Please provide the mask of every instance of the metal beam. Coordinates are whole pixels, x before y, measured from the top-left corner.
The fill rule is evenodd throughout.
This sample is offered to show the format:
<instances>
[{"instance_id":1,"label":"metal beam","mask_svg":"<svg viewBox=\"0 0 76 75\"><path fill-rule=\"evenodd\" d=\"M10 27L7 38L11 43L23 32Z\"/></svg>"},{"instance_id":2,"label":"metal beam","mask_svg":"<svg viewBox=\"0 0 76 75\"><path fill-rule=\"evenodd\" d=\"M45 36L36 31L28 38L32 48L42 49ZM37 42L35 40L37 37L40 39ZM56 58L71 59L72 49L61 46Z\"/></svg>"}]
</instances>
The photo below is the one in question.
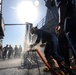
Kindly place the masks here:
<instances>
[{"instance_id":1,"label":"metal beam","mask_svg":"<svg viewBox=\"0 0 76 75\"><path fill-rule=\"evenodd\" d=\"M27 25L25 24L3 24L6 26L10 26L13 25L11 26L16 25Z\"/></svg>"}]
</instances>

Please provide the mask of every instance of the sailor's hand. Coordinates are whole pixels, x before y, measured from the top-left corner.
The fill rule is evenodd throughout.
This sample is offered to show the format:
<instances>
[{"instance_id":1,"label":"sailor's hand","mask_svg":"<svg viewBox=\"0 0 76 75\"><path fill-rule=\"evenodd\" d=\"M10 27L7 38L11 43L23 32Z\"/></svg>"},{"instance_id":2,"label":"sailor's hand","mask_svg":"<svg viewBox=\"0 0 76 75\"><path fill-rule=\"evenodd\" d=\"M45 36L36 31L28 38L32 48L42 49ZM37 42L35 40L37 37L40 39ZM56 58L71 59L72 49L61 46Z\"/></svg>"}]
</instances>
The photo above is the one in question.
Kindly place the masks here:
<instances>
[{"instance_id":1,"label":"sailor's hand","mask_svg":"<svg viewBox=\"0 0 76 75\"><path fill-rule=\"evenodd\" d=\"M43 42L40 46L40 47L44 47L45 45Z\"/></svg>"},{"instance_id":2,"label":"sailor's hand","mask_svg":"<svg viewBox=\"0 0 76 75\"><path fill-rule=\"evenodd\" d=\"M34 47L34 44L31 44L30 46L31 48Z\"/></svg>"},{"instance_id":3,"label":"sailor's hand","mask_svg":"<svg viewBox=\"0 0 76 75\"><path fill-rule=\"evenodd\" d=\"M61 65L65 65L65 62L63 61L61 61Z\"/></svg>"}]
</instances>

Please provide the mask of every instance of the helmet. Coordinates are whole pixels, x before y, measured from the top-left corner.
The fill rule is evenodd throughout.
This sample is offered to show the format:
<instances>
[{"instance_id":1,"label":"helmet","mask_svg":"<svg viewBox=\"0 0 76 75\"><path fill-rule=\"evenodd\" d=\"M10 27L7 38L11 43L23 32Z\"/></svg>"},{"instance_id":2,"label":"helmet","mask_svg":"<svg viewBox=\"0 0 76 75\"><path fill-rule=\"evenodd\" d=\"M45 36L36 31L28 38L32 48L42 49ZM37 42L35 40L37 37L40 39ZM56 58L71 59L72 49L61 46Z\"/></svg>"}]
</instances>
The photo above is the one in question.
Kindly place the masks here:
<instances>
[{"instance_id":1,"label":"helmet","mask_svg":"<svg viewBox=\"0 0 76 75\"><path fill-rule=\"evenodd\" d=\"M33 34L34 34L37 28L38 27L33 27L30 29L30 33Z\"/></svg>"}]
</instances>

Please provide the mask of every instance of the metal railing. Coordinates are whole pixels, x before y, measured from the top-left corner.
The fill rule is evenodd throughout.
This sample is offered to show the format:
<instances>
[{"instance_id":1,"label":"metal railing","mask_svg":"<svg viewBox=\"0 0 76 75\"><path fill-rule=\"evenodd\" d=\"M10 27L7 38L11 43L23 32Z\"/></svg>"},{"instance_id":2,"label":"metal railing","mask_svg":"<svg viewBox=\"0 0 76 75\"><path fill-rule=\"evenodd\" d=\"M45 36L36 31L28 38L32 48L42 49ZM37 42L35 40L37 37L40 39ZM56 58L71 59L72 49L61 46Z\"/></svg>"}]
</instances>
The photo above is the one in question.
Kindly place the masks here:
<instances>
[{"instance_id":1,"label":"metal railing","mask_svg":"<svg viewBox=\"0 0 76 75\"><path fill-rule=\"evenodd\" d=\"M57 19L57 16L51 12L49 15L50 16L45 16L37 25L38 29L39 29L45 25L54 18Z\"/></svg>"}]
</instances>

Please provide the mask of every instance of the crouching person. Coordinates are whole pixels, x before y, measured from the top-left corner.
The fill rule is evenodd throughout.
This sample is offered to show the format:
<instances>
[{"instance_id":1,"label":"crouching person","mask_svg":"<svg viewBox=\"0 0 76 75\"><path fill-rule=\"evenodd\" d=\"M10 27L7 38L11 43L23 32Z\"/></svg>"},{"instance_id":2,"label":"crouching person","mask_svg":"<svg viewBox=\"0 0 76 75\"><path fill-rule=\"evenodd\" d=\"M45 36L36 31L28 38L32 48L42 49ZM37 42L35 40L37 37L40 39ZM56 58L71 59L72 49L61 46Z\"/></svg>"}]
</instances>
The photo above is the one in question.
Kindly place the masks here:
<instances>
[{"instance_id":1,"label":"crouching person","mask_svg":"<svg viewBox=\"0 0 76 75\"><path fill-rule=\"evenodd\" d=\"M45 48L44 51L45 57L47 61L52 67L52 68L56 68L52 66L54 66L54 60L52 60L53 58L57 61L61 61L60 62L63 66L64 62L64 60L60 55L59 57L58 50L58 40L56 36L54 35L56 34L50 33L42 29L38 29L35 27L33 28L31 28L30 31L31 34L36 34L37 36L36 42L30 46L32 47L36 45L41 41L43 42L41 43L45 43L46 42Z\"/></svg>"}]
</instances>

